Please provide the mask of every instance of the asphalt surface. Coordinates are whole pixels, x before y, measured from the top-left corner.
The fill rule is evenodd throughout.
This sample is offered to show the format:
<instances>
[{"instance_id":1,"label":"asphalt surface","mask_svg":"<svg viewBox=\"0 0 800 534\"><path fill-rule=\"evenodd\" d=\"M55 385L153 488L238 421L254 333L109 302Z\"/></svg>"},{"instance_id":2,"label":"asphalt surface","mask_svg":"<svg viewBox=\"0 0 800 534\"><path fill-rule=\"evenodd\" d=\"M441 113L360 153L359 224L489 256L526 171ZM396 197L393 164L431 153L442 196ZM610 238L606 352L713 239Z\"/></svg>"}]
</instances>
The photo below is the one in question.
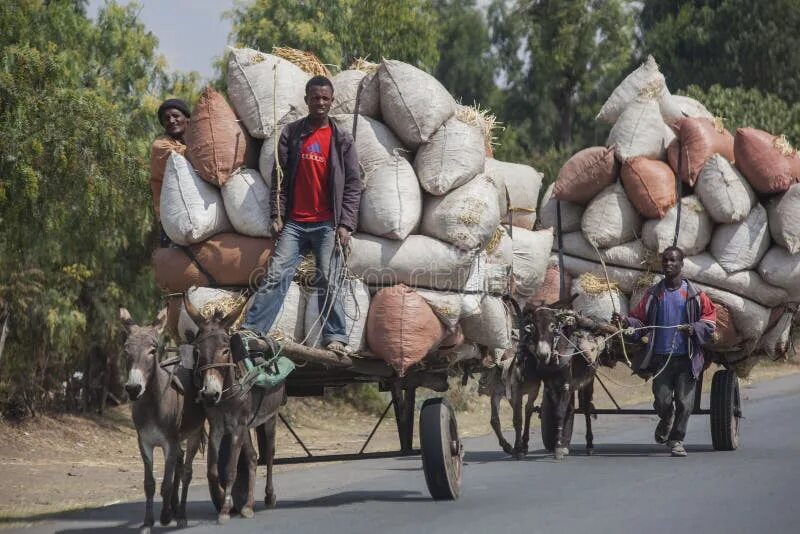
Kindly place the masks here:
<instances>
[{"instance_id":1,"label":"asphalt surface","mask_svg":"<svg viewBox=\"0 0 800 534\"><path fill-rule=\"evenodd\" d=\"M292 471L276 477L278 508L266 511L258 499L255 519L232 518L228 524L220 527L202 486L191 493L189 533L391 533L491 533L512 532L648 534L704 533L800 533L800 502L797 489L800 482L800 374L744 388L740 449L732 452L713 452L707 416L692 416L687 439L688 458L671 458L665 448L651 442L656 419L651 416L602 416L594 425L596 454L587 457L582 446L583 423L577 419L572 456L558 463L540 449L518 462L499 452L493 437L467 440L462 496L457 502L430 501L418 457L330 464ZM30 533L96 533L137 531L143 514L143 502L120 504L90 511L60 516L20 531ZM535 431L531 446L541 447L540 435ZM263 478L257 486L257 496L263 496ZM156 526L154 532L176 531Z\"/></svg>"}]
</instances>

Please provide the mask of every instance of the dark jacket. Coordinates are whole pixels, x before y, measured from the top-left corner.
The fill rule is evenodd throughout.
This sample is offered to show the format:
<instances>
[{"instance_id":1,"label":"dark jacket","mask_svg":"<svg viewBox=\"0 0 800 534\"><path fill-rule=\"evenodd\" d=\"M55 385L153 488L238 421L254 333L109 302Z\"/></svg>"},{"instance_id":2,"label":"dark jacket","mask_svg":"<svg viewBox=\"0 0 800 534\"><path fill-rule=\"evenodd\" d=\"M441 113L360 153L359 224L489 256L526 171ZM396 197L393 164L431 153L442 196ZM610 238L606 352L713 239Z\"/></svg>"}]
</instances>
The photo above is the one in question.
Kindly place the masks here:
<instances>
[{"instance_id":1,"label":"dark jacket","mask_svg":"<svg viewBox=\"0 0 800 534\"><path fill-rule=\"evenodd\" d=\"M330 154L328 164L328 174L331 196L330 201L333 213L335 227L343 226L352 232L356 230L362 187L359 171L357 153L352 136L337 125L334 120L329 120L332 130ZM292 208L295 185L295 176L299 161L299 155L302 144L312 131L307 116L285 126L280 136L276 164L280 164L283 173L278 204L278 195L271 195L271 218L275 219L280 215L282 221L286 220ZM273 186L277 187L277 166L273 170Z\"/></svg>"},{"instance_id":2,"label":"dark jacket","mask_svg":"<svg viewBox=\"0 0 800 534\"><path fill-rule=\"evenodd\" d=\"M710 341L716 327L716 310L713 303L704 292L700 291L689 281L684 279L688 286L687 313L688 322L693 326L693 332L688 341L693 373L696 379L704 367L704 361L703 346ZM657 303L666 290L664 279L648 289L644 296L636 307L632 310L627 318L630 326L634 328L657 325ZM632 337L639 339L644 335L649 335L646 353L639 366L635 371L648 371L652 361L655 338L654 332L647 330L638 330Z\"/></svg>"}]
</instances>

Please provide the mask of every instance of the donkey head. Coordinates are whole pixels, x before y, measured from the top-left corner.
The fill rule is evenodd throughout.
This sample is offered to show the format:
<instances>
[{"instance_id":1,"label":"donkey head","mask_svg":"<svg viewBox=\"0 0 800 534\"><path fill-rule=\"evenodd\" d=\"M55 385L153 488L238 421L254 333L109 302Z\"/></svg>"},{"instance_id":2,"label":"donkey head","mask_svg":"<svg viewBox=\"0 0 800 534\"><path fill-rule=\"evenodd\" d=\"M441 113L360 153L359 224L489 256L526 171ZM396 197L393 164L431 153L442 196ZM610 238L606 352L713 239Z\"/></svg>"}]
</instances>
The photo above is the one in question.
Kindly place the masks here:
<instances>
[{"instance_id":1,"label":"donkey head","mask_svg":"<svg viewBox=\"0 0 800 534\"><path fill-rule=\"evenodd\" d=\"M198 331L194 339L195 355L195 382L200 389L199 394L204 403L208 405L216 405L222 400L223 392L232 386L235 365L231 356L229 331L244 308L246 301L226 315L218 311L210 317L204 317L184 294L184 306L189 316L198 327Z\"/></svg>"},{"instance_id":2,"label":"donkey head","mask_svg":"<svg viewBox=\"0 0 800 534\"><path fill-rule=\"evenodd\" d=\"M124 349L128 371L128 379L125 385L125 389L130 399L134 401L142 397L152 376L154 376L156 369L159 338L166 322L166 309L162 310L152 324L144 326L136 325L126 308L121 308L119 317L123 327L127 333Z\"/></svg>"},{"instance_id":3,"label":"donkey head","mask_svg":"<svg viewBox=\"0 0 800 534\"><path fill-rule=\"evenodd\" d=\"M543 364L549 364L554 353L557 357L562 344L570 334L575 325L575 313L569 307L576 296L572 296L568 299L560 301L551 306L544 306L526 305L523 315L525 336L525 342L529 351L533 353Z\"/></svg>"}]
</instances>

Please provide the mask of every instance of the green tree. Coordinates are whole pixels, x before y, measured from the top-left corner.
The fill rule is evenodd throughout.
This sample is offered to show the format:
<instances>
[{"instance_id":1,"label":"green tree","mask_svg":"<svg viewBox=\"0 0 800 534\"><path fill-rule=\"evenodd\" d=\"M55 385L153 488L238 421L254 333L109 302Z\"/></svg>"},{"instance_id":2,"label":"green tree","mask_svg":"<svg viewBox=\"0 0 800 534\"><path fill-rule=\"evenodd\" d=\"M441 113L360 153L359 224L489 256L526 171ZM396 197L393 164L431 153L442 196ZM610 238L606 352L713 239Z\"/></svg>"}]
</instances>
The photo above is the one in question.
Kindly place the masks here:
<instances>
[{"instance_id":1,"label":"green tree","mask_svg":"<svg viewBox=\"0 0 800 534\"><path fill-rule=\"evenodd\" d=\"M365 56L376 62L385 57L405 61L430 71L437 65L438 57L435 14L428 0L310 0L302 3L289 0L257 0L251 3L241 3L226 14L233 21L232 40L239 46L247 46L268 52L275 46L285 46L313 52L326 64L345 67L356 58Z\"/></svg>"},{"instance_id":2,"label":"green tree","mask_svg":"<svg viewBox=\"0 0 800 534\"><path fill-rule=\"evenodd\" d=\"M800 57L796 52L800 43L797 29L800 24L800 0L774 0L767 2L755 2L751 0L645 0L640 20L644 53L652 53L659 63L667 79L668 85L674 90L685 88L693 83L706 90L716 83L724 87L741 87L773 94L788 102L800 101Z\"/></svg>"},{"instance_id":3,"label":"green tree","mask_svg":"<svg viewBox=\"0 0 800 534\"><path fill-rule=\"evenodd\" d=\"M546 148L553 144L560 149L568 149L575 144L595 143L601 137L592 117L629 64L634 50L634 12L621 0L494 0L489 9L489 17L494 43L498 51L508 95L500 115L508 118L511 125L517 130L522 146L530 152L535 147Z\"/></svg>"},{"instance_id":4,"label":"green tree","mask_svg":"<svg viewBox=\"0 0 800 534\"><path fill-rule=\"evenodd\" d=\"M92 363L120 353L115 332L118 306L124 305L141 319L155 315L157 296L149 265L153 222L147 175L148 144L158 130L155 110L162 92L177 90L192 93L195 75L171 76L163 70L164 60L157 52L157 41L136 18L137 7L110 3L100 11L96 24L87 19L82 1L13 0L0 4L0 242L0 307L10 311L10 330L0 365L0 401L7 407L23 403L30 412L76 370L92 371Z\"/></svg>"}]
</instances>

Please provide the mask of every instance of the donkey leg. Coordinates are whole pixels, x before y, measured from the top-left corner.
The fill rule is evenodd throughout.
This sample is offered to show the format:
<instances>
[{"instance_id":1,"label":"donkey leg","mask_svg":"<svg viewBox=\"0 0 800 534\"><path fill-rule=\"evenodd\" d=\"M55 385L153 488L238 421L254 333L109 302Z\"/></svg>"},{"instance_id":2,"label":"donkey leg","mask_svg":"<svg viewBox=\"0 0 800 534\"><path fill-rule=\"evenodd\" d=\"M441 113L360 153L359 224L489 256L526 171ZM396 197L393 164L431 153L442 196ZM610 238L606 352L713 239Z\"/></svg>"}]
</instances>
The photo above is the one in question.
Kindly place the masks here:
<instances>
[{"instance_id":1,"label":"donkey leg","mask_svg":"<svg viewBox=\"0 0 800 534\"><path fill-rule=\"evenodd\" d=\"M189 486L191 482L193 474L193 461L200 447L203 433L202 427L199 431L189 437L187 441L187 447L185 459L181 474L180 493L180 500L176 512L177 524L179 528L185 528L188 524L186 509L186 505Z\"/></svg>"},{"instance_id":2,"label":"donkey leg","mask_svg":"<svg viewBox=\"0 0 800 534\"><path fill-rule=\"evenodd\" d=\"M208 441L207 464L207 477L211 499L216 509L221 510L224 498L224 493L220 481L219 471L220 451L224 434L222 429L215 425L211 427L211 431Z\"/></svg>"},{"instance_id":3,"label":"donkey leg","mask_svg":"<svg viewBox=\"0 0 800 534\"><path fill-rule=\"evenodd\" d=\"M594 408L592 401L593 393L593 382L589 382L578 394L581 409L584 413L586 429L586 443L587 455L592 455L594 447L593 444L593 436L591 419Z\"/></svg>"},{"instance_id":4,"label":"donkey leg","mask_svg":"<svg viewBox=\"0 0 800 534\"><path fill-rule=\"evenodd\" d=\"M556 460L562 460L568 453L568 449L564 441L564 429L568 413L568 406L572 396L568 388L568 383L564 383L552 388L556 402L555 406L556 434L554 456Z\"/></svg>"},{"instance_id":5,"label":"donkey leg","mask_svg":"<svg viewBox=\"0 0 800 534\"><path fill-rule=\"evenodd\" d=\"M153 473L153 448L152 444L143 442L141 436L139 436L138 444L144 467L144 487L146 499L145 516L143 524L140 530L140 534L149 534L154 523L153 510L153 501L156 483Z\"/></svg>"},{"instance_id":6,"label":"donkey leg","mask_svg":"<svg viewBox=\"0 0 800 534\"><path fill-rule=\"evenodd\" d=\"M161 486L162 508L160 518L160 523L165 526L171 523L173 516L173 511L172 504L174 489L174 480L178 458L178 452L179 448L175 442L169 442L163 447L165 460L164 475Z\"/></svg>"},{"instance_id":7,"label":"donkey leg","mask_svg":"<svg viewBox=\"0 0 800 534\"><path fill-rule=\"evenodd\" d=\"M232 490L235 484L238 472L237 466L242 446L242 429L231 432L230 455L228 459L226 470L227 475L224 487L224 495L222 507L218 515L218 522L221 524L225 523L230 519L230 515L233 505Z\"/></svg>"},{"instance_id":8,"label":"donkey leg","mask_svg":"<svg viewBox=\"0 0 800 534\"><path fill-rule=\"evenodd\" d=\"M498 394L493 394L490 401L491 407L490 425L498 439L499 444L503 451L508 454L513 454L514 450L505 438L502 431L499 414L499 406L503 396Z\"/></svg>"},{"instance_id":9,"label":"donkey leg","mask_svg":"<svg viewBox=\"0 0 800 534\"><path fill-rule=\"evenodd\" d=\"M243 452L246 458L249 475L248 480L247 497L246 502L240 511L241 516L245 518L252 518L254 515L254 497L257 465L258 459L258 454L253 444L249 431L247 431L243 441Z\"/></svg>"},{"instance_id":10,"label":"donkey leg","mask_svg":"<svg viewBox=\"0 0 800 534\"><path fill-rule=\"evenodd\" d=\"M530 423L535 406L535 401L538 395L541 382L537 380L530 384L526 384L525 391L527 395L527 399L525 407L525 415L523 437L522 446L523 444L523 453L527 454L529 450L530 428Z\"/></svg>"},{"instance_id":11,"label":"donkey leg","mask_svg":"<svg viewBox=\"0 0 800 534\"><path fill-rule=\"evenodd\" d=\"M268 509L276 506L276 496L273 483L273 469L276 444L276 431L277 417L273 417L271 421L265 424L265 429L266 445L265 449L266 453L266 476L265 499L265 505Z\"/></svg>"},{"instance_id":12,"label":"donkey leg","mask_svg":"<svg viewBox=\"0 0 800 534\"><path fill-rule=\"evenodd\" d=\"M515 433L514 450L514 458L519 459L523 454L522 450L523 420L522 394L518 385L517 385L512 388L512 397L511 401L512 409L512 419Z\"/></svg>"},{"instance_id":13,"label":"donkey leg","mask_svg":"<svg viewBox=\"0 0 800 534\"><path fill-rule=\"evenodd\" d=\"M176 516L180 502L180 498L181 480L184 468L185 453L179 440L176 444L177 453L171 495L171 510L174 516Z\"/></svg>"}]
</instances>

